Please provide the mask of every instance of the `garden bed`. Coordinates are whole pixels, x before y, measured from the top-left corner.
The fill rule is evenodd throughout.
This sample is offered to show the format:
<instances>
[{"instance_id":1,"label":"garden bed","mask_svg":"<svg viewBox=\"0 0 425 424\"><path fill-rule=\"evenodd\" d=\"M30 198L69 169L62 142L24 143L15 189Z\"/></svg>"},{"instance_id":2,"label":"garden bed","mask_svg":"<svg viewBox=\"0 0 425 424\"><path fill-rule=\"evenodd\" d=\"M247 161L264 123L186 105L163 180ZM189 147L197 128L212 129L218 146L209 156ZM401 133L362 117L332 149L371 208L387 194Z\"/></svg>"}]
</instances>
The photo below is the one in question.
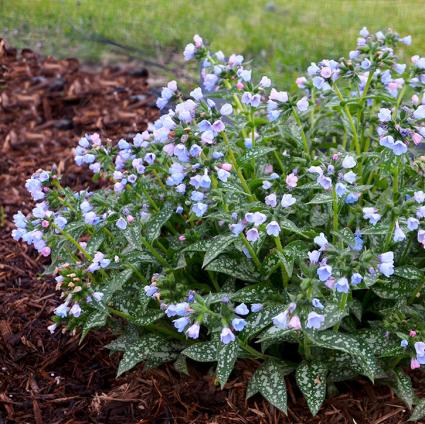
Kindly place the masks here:
<instances>
[{"instance_id":1,"label":"garden bed","mask_svg":"<svg viewBox=\"0 0 425 424\"><path fill-rule=\"evenodd\" d=\"M78 139L87 132L98 131L103 138L115 139L144 129L158 114L154 106L154 98L147 85L147 71L143 69L106 67L94 72L85 71L75 59L58 61L52 58L42 59L27 49L19 53L9 48L0 39L0 207L0 327L0 422L71 423L149 423L153 422L204 423L272 423L277 422L304 423L404 423L410 414L388 387L380 386L374 387L364 379L350 384L341 382L338 386L342 394L327 400L317 416L312 417L301 395L288 380L289 405L287 417L258 396L245 402L245 384L255 368L253 362L241 362L223 391L214 385L214 376L201 371L201 365L190 364L190 376L181 375L170 366L144 372L141 366L115 380L119 354L111 356L103 347L110 337L106 332L91 333L80 346L78 335L50 335L46 328L58 298L51 280L40 276L45 259L38 257L33 249L10 239L12 215L19 209L30 207L30 200L23 184L35 169L57 164L59 173L66 169L65 184L77 189L88 181L88 176L74 165L72 151ZM425 395L416 374L413 378L418 395Z\"/></svg>"}]
</instances>

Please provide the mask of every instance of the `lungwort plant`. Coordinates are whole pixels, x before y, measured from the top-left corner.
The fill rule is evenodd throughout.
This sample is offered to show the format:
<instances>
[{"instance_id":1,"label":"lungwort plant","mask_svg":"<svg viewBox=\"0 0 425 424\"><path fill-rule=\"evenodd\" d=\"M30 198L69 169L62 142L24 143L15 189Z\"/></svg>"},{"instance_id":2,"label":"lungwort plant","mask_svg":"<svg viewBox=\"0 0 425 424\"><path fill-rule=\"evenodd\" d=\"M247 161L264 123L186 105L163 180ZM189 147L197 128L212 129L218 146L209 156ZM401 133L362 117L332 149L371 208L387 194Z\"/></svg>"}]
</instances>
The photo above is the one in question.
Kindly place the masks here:
<instances>
[{"instance_id":1,"label":"lungwort plant","mask_svg":"<svg viewBox=\"0 0 425 424\"><path fill-rule=\"evenodd\" d=\"M75 192L61 185L60 174L38 170L25 184L36 203L31 215L15 214L14 238L33 245L44 256L51 256L51 265L45 273L54 274L63 302L55 310L50 331L79 331L83 337L94 328L109 326L118 337L107 347L123 353L118 375L143 362L146 368L174 360L179 370L186 370L186 359L214 363L217 381L223 388L238 358L254 358L259 364L248 385L247 397L260 393L282 412L287 410L285 376L293 372L312 413L316 415L329 389L335 389L334 383L361 375L390 385L409 408L416 404L412 420L425 415L425 401L416 398L406 368L416 369L425 364L425 178L425 162L420 145L425 134L425 57L414 56L408 65L399 62L394 50L398 43L410 44L410 39L390 31L371 34L364 27L349 58L311 63L305 75L296 79L297 92L278 91L267 76L256 75L245 65L242 55L225 56L221 51L212 53L198 35L184 50L186 60L196 59L201 65L202 85L184 96L174 80L164 87L156 104L165 113L145 131L113 143L94 134L83 137L75 150L75 163L88 166L97 180L103 181L103 190Z\"/></svg>"}]
</instances>

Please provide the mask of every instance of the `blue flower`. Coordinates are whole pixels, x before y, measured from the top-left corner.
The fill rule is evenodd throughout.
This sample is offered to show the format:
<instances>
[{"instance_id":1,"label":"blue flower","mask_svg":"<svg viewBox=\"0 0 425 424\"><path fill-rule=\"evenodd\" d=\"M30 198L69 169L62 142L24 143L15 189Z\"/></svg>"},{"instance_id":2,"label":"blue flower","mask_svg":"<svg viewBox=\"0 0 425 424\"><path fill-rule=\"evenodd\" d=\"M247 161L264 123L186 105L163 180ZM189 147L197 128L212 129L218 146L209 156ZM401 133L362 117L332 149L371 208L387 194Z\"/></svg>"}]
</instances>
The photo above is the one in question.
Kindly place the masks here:
<instances>
[{"instance_id":1,"label":"blue flower","mask_svg":"<svg viewBox=\"0 0 425 424\"><path fill-rule=\"evenodd\" d=\"M328 265L323 265L317 269L317 274L321 282L327 281L332 274L332 266Z\"/></svg>"},{"instance_id":2,"label":"blue flower","mask_svg":"<svg viewBox=\"0 0 425 424\"><path fill-rule=\"evenodd\" d=\"M349 284L347 278L343 277L336 281L335 288L337 292L342 293L348 293L349 291Z\"/></svg>"},{"instance_id":3,"label":"blue flower","mask_svg":"<svg viewBox=\"0 0 425 424\"><path fill-rule=\"evenodd\" d=\"M251 305L251 312L255 312L254 313L261 311L263 309L263 305L258 303L256 303Z\"/></svg>"},{"instance_id":4,"label":"blue flower","mask_svg":"<svg viewBox=\"0 0 425 424\"><path fill-rule=\"evenodd\" d=\"M287 329L288 327L288 310L285 311L280 313L274 317L272 319L273 324L277 327L281 329Z\"/></svg>"},{"instance_id":5,"label":"blue flower","mask_svg":"<svg viewBox=\"0 0 425 424\"><path fill-rule=\"evenodd\" d=\"M226 116L231 115L233 112L233 108L231 104L229 103L225 103L220 109L220 111L221 115Z\"/></svg>"},{"instance_id":6,"label":"blue flower","mask_svg":"<svg viewBox=\"0 0 425 424\"><path fill-rule=\"evenodd\" d=\"M243 303L239 304L234 310L235 313L239 315L247 315L249 312L249 310L247 306Z\"/></svg>"},{"instance_id":7,"label":"blue flower","mask_svg":"<svg viewBox=\"0 0 425 424\"><path fill-rule=\"evenodd\" d=\"M392 114L390 109L385 108L381 108L378 114L378 118L380 122L387 122L391 121L392 117Z\"/></svg>"},{"instance_id":8,"label":"blue flower","mask_svg":"<svg viewBox=\"0 0 425 424\"><path fill-rule=\"evenodd\" d=\"M127 222L124 218L120 217L116 222L116 226L121 230L125 230L127 227Z\"/></svg>"},{"instance_id":9,"label":"blue flower","mask_svg":"<svg viewBox=\"0 0 425 424\"><path fill-rule=\"evenodd\" d=\"M272 221L266 226L266 230L267 234L276 237L278 237L281 230L281 229L279 225L276 221Z\"/></svg>"},{"instance_id":10,"label":"blue flower","mask_svg":"<svg viewBox=\"0 0 425 424\"><path fill-rule=\"evenodd\" d=\"M199 323L195 323L187 329L186 333L189 338L196 339L199 337L200 327Z\"/></svg>"},{"instance_id":11,"label":"blue flower","mask_svg":"<svg viewBox=\"0 0 425 424\"><path fill-rule=\"evenodd\" d=\"M153 297L155 294L159 292L158 286L151 284L144 287L145 294L149 297Z\"/></svg>"},{"instance_id":12,"label":"blue flower","mask_svg":"<svg viewBox=\"0 0 425 424\"><path fill-rule=\"evenodd\" d=\"M406 339L402 339L404 340L401 340L400 346L404 348L406 348L408 345L409 344L407 340Z\"/></svg>"},{"instance_id":13,"label":"blue flower","mask_svg":"<svg viewBox=\"0 0 425 424\"><path fill-rule=\"evenodd\" d=\"M324 306L319 299L315 298L313 298L312 301L312 305L316 308L320 309L324 309Z\"/></svg>"},{"instance_id":14,"label":"blue flower","mask_svg":"<svg viewBox=\"0 0 425 424\"><path fill-rule=\"evenodd\" d=\"M199 218L203 216L206 212L208 209L208 205L201 202L198 202L192 206L192 212Z\"/></svg>"},{"instance_id":15,"label":"blue flower","mask_svg":"<svg viewBox=\"0 0 425 424\"><path fill-rule=\"evenodd\" d=\"M186 327L190 322L190 319L186 317L182 317L175 320L173 320L174 327L179 331L177 332L183 332Z\"/></svg>"},{"instance_id":16,"label":"blue flower","mask_svg":"<svg viewBox=\"0 0 425 424\"><path fill-rule=\"evenodd\" d=\"M66 303L64 303L55 308L54 313L61 318L65 318L67 316L69 309L70 309Z\"/></svg>"},{"instance_id":17,"label":"blue flower","mask_svg":"<svg viewBox=\"0 0 425 424\"><path fill-rule=\"evenodd\" d=\"M288 208L296 203L296 198L290 194L285 194L282 196L281 205L284 208Z\"/></svg>"},{"instance_id":18,"label":"blue flower","mask_svg":"<svg viewBox=\"0 0 425 424\"><path fill-rule=\"evenodd\" d=\"M357 285L361 283L363 279L362 275L358 273L353 273L351 277L351 284L353 285Z\"/></svg>"},{"instance_id":19,"label":"blue flower","mask_svg":"<svg viewBox=\"0 0 425 424\"><path fill-rule=\"evenodd\" d=\"M324 234L325 233L320 233L320 235L315 237L314 239L314 243L318 245L320 248L324 248L328 245L328 241Z\"/></svg>"},{"instance_id":20,"label":"blue flower","mask_svg":"<svg viewBox=\"0 0 425 424\"><path fill-rule=\"evenodd\" d=\"M308 314L306 328L320 329L325 319L324 315L319 314L313 311Z\"/></svg>"},{"instance_id":21,"label":"blue flower","mask_svg":"<svg viewBox=\"0 0 425 424\"><path fill-rule=\"evenodd\" d=\"M231 330L227 327L224 327L221 332L220 337L221 342L224 344L228 344L234 341L235 340L235 336Z\"/></svg>"},{"instance_id":22,"label":"blue flower","mask_svg":"<svg viewBox=\"0 0 425 424\"><path fill-rule=\"evenodd\" d=\"M235 330L237 331L241 331L245 328L246 324L247 324L245 320L240 318L234 318L232 321L232 325Z\"/></svg>"},{"instance_id":23,"label":"blue flower","mask_svg":"<svg viewBox=\"0 0 425 424\"><path fill-rule=\"evenodd\" d=\"M255 228L251 228L253 229L248 230L246 234L246 237L249 242L256 242L259 238L259 234L257 229Z\"/></svg>"},{"instance_id":24,"label":"blue flower","mask_svg":"<svg viewBox=\"0 0 425 424\"><path fill-rule=\"evenodd\" d=\"M342 197L347 191L347 190L346 186L342 183L337 183L335 187L335 190L338 197Z\"/></svg>"}]
</instances>

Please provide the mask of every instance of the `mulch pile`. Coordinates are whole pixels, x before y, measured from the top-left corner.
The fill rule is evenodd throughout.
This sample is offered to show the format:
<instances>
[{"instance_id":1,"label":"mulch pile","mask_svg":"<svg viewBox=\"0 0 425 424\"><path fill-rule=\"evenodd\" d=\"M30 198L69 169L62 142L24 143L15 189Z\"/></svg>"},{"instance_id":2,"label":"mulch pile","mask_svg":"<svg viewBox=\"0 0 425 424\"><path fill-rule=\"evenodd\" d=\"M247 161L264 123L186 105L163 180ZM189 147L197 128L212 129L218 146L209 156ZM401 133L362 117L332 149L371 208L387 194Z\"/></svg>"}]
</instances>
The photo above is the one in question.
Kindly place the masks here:
<instances>
[{"instance_id":1,"label":"mulch pile","mask_svg":"<svg viewBox=\"0 0 425 424\"><path fill-rule=\"evenodd\" d=\"M342 394L327 400L317 417L312 418L301 395L288 378L289 409L287 418L259 396L245 402L245 383L257 365L253 361L241 362L223 392L215 386L213 377L204 366L190 364L190 377L181 375L170 366L144 372L142 366L115 380L119 354L110 355L103 347L111 338L107 331L93 333L79 346L79 337L59 334L51 336L46 329L53 309L58 304L53 282L41 274L45 260L24 244L14 242L10 237L12 215L19 209L28 212L32 204L22 185L32 172L41 167L48 169L55 163L65 175L65 184L78 188L89 182L89 177L73 164L72 148L84 133L98 131L103 138L117 139L143 130L158 114L154 106L154 98L147 85L147 70L133 67L104 67L95 73L84 70L76 59L58 60L40 57L28 50L18 51L6 47L4 41L0 42L0 423L74 423L236 423L374 423L405 423L410 413L386 386L374 387L365 380L338 385ZM420 382L415 378L415 385L419 390Z\"/></svg>"}]
</instances>

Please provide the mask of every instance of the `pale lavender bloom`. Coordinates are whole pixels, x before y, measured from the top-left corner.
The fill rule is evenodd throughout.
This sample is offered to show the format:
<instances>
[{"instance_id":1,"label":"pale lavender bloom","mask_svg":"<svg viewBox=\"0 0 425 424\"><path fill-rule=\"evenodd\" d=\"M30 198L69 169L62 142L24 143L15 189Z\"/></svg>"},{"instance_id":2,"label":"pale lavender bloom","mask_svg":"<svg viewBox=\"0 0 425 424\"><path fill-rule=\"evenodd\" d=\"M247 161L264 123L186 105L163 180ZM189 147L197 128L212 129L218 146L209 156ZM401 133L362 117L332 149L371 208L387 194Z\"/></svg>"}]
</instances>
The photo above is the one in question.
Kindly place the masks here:
<instances>
[{"instance_id":1,"label":"pale lavender bloom","mask_svg":"<svg viewBox=\"0 0 425 424\"><path fill-rule=\"evenodd\" d=\"M276 221L272 221L266 226L266 230L267 234L276 237L278 237L281 230L279 225Z\"/></svg>"},{"instance_id":2,"label":"pale lavender bloom","mask_svg":"<svg viewBox=\"0 0 425 424\"><path fill-rule=\"evenodd\" d=\"M350 172L345 173L343 177L346 182L350 184L354 184L356 180L357 176L353 171L348 171Z\"/></svg>"},{"instance_id":3,"label":"pale lavender bloom","mask_svg":"<svg viewBox=\"0 0 425 424\"><path fill-rule=\"evenodd\" d=\"M410 216L407 220L407 226L409 230L409 231L413 231L418 229L419 225L419 220L415 218L411 217Z\"/></svg>"},{"instance_id":4,"label":"pale lavender bloom","mask_svg":"<svg viewBox=\"0 0 425 424\"><path fill-rule=\"evenodd\" d=\"M423 203L425 200L425 193L422 191L418 191L414 193L414 198L417 203Z\"/></svg>"},{"instance_id":5,"label":"pale lavender bloom","mask_svg":"<svg viewBox=\"0 0 425 424\"><path fill-rule=\"evenodd\" d=\"M320 281L324 282L328 280L328 279L332 274L332 266L328 265L321 265L317 270L317 274L319 278Z\"/></svg>"},{"instance_id":6,"label":"pale lavender bloom","mask_svg":"<svg viewBox=\"0 0 425 424\"><path fill-rule=\"evenodd\" d=\"M255 313L261 311L263 309L263 305L258 303L256 303L251 305L251 312Z\"/></svg>"},{"instance_id":7,"label":"pale lavender bloom","mask_svg":"<svg viewBox=\"0 0 425 424\"><path fill-rule=\"evenodd\" d=\"M325 319L324 315L319 314L313 311L308 314L306 328L320 329Z\"/></svg>"},{"instance_id":8,"label":"pale lavender bloom","mask_svg":"<svg viewBox=\"0 0 425 424\"><path fill-rule=\"evenodd\" d=\"M325 237L324 233L320 233L320 235L315 237L314 239L314 243L318 245L320 248L324 248L327 246L328 242L327 238Z\"/></svg>"},{"instance_id":9,"label":"pale lavender bloom","mask_svg":"<svg viewBox=\"0 0 425 424\"><path fill-rule=\"evenodd\" d=\"M317 264L319 260L321 252L317 250L313 250L313 251L308 252L308 256L311 264Z\"/></svg>"},{"instance_id":10,"label":"pale lavender bloom","mask_svg":"<svg viewBox=\"0 0 425 424\"><path fill-rule=\"evenodd\" d=\"M189 318L185 317L182 317L175 320L173 320L174 327L179 331L177 332L183 332L186 327L190 322Z\"/></svg>"},{"instance_id":11,"label":"pale lavender bloom","mask_svg":"<svg viewBox=\"0 0 425 424\"><path fill-rule=\"evenodd\" d=\"M360 284L363 279L362 275L358 273L354 273L351 277L351 283L352 285L356 285Z\"/></svg>"},{"instance_id":12,"label":"pale lavender bloom","mask_svg":"<svg viewBox=\"0 0 425 424\"><path fill-rule=\"evenodd\" d=\"M267 76L263 76L260 81L259 86L263 88L269 88L271 85L271 81Z\"/></svg>"},{"instance_id":13,"label":"pale lavender bloom","mask_svg":"<svg viewBox=\"0 0 425 424\"><path fill-rule=\"evenodd\" d=\"M199 337L200 327L199 323L195 323L187 329L186 333L189 338L196 339Z\"/></svg>"},{"instance_id":14,"label":"pale lavender bloom","mask_svg":"<svg viewBox=\"0 0 425 424\"><path fill-rule=\"evenodd\" d=\"M304 97L298 101L297 102L296 104L297 108L300 112L304 112L308 110L309 105L307 97Z\"/></svg>"},{"instance_id":15,"label":"pale lavender bloom","mask_svg":"<svg viewBox=\"0 0 425 424\"><path fill-rule=\"evenodd\" d=\"M64 303L60 305L54 310L55 315L61 317L59 318L64 318L67 316L69 309L70 309L66 303Z\"/></svg>"},{"instance_id":16,"label":"pale lavender bloom","mask_svg":"<svg viewBox=\"0 0 425 424\"><path fill-rule=\"evenodd\" d=\"M378 114L379 121L382 122L387 122L391 121L392 117L392 114L390 109L386 108L381 108Z\"/></svg>"},{"instance_id":17,"label":"pale lavender bloom","mask_svg":"<svg viewBox=\"0 0 425 424\"><path fill-rule=\"evenodd\" d=\"M232 325L235 330L238 331L242 331L245 327L247 323L244 319L238 318L234 318L232 321Z\"/></svg>"},{"instance_id":18,"label":"pale lavender bloom","mask_svg":"<svg viewBox=\"0 0 425 424\"><path fill-rule=\"evenodd\" d=\"M240 315L247 315L249 312L249 310L247 306L243 303L239 304L234 310L234 312Z\"/></svg>"},{"instance_id":19,"label":"pale lavender bloom","mask_svg":"<svg viewBox=\"0 0 425 424\"><path fill-rule=\"evenodd\" d=\"M257 229L255 228L251 228L253 229L248 230L246 234L246 237L249 242L256 242L259 238L259 234Z\"/></svg>"},{"instance_id":20,"label":"pale lavender bloom","mask_svg":"<svg viewBox=\"0 0 425 424\"><path fill-rule=\"evenodd\" d=\"M270 94L269 99L273 101L277 101L283 103L287 102L288 100L288 96L287 92L283 92L283 91L278 92L276 89L272 88Z\"/></svg>"},{"instance_id":21,"label":"pale lavender bloom","mask_svg":"<svg viewBox=\"0 0 425 424\"><path fill-rule=\"evenodd\" d=\"M221 342L224 344L228 344L234 341L235 341L235 336L231 330L227 327L224 327L221 332L220 337Z\"/></svg>"},{"instance_id":22,"label":"pale lavender bloom","mask_svg":"<svg viewBox=\"0 0 425 424\"><path fill-rule=\"evenodd\" d=\"M322 174L318 177L317 181L325 190L329 190L332 186L332 182L331 178L327 177Z\"/></svg>"},{"instance_id":23,"label":"pale lavender bloom","mask_svg":"<svg viewBox=\"0 0 425 424\"><path fill-rule=\"evenodd\" d=\"M265 204L271 207L276 207L277 203L277 197L275 193L271 193L271 194L265 197Z\"/></svg>"},{"instance_id":24,"label":"pale lavender bloom","mask_svg":"<svg viewBox=\"0 0 425 424\"><path fill-rule=\"evenodd\" d=\"M78 303L77 303L73 305L69 311L70 314L76 318L80 317L82 311L81 308Z\"/></svg>"},{"instance_id":25,"label":"pale lavender bloom","mask_svg":"<svg viewBox=\"0 0 425 424\"><path fill-rule=\"evenodd\" d=\"M247 221L248 222L255 225L256 227L262 224L267 220L267 216L264 214L259 212L255 212L253 213L247 213L245 214L245 218Z\"/></svg>"},{"instance_id":26,"label":"pale lavender bloom","mask_svg":"<svg viewBox=\"0 0 425 424\"><path fill-rule=\"evenodd\" d=\"M400 227L398 222L397 220L395 227L393 238L393 239L394 242L398 242L402 241L406 239L406 235L405 234Z\"/></svg>"},{"instance_id":27,"label":"pale lavender bloom","mask_svg":"<svg viewBox=\"0 0 425 424\"><path fill-rule=\"evenodd\" d=\"M233 112L233 108L231 104L227 103L223 105L220 110L221 115L226 116L231 115Z\"/></svg>"},{"instance_id":28,"label":"pale lavender bloom","mask_svg":"<svg viewBox=\"0 0 425 424\"><path fill-rule=\"evenodd\" d=\"M354 168L355 167L357 163L353 156L349 156L351 155L345 157L342 163L343 168L348 169Z\"/></svg>"},{"instance_id":29,"label":"pale lavender bloom","mask_svg":"<svg viewBox=\"0 0 425 424\"><path fill-rule=\"evenodd\" d=\"M320 310L324 309L324 306L319 299L315 298L313 298L312 301L312 305L316 308L320 309Z\"/></svg>"},{"instance_id":30,"label":"pale lavender bloom","mask_svg":"<svg viewBox=\"0 0 425 424\"><path fill-rule=\"evenodd\" d=\"M296 203L296 198L290 194L284 194L281 201L281 206L284 208L288 208Z\"/></svg>"},{"instance_id":31,"label":"pale lavender bloom","mask_svg":"<svg viewBox=\"0 0 425 424\"><path fill-rule=\"evenodd\" d=\"M347 278L343 277L336 281L335 288L337 292L342 293L348 293L349 289L349 284Z\"/></svg>"},{"instance_id":32,"label":"pale lavender bloom","mask_svg":"<svg viewBox=\"0 0 425 424\"><path fill-rule=\"evenodd\" d=\"M283 329L287 329L288 327L288 310L284 310L286 311L280 313L274 317L272 319L273 324L277 327Z\"/></svg>"}]
</instances>

